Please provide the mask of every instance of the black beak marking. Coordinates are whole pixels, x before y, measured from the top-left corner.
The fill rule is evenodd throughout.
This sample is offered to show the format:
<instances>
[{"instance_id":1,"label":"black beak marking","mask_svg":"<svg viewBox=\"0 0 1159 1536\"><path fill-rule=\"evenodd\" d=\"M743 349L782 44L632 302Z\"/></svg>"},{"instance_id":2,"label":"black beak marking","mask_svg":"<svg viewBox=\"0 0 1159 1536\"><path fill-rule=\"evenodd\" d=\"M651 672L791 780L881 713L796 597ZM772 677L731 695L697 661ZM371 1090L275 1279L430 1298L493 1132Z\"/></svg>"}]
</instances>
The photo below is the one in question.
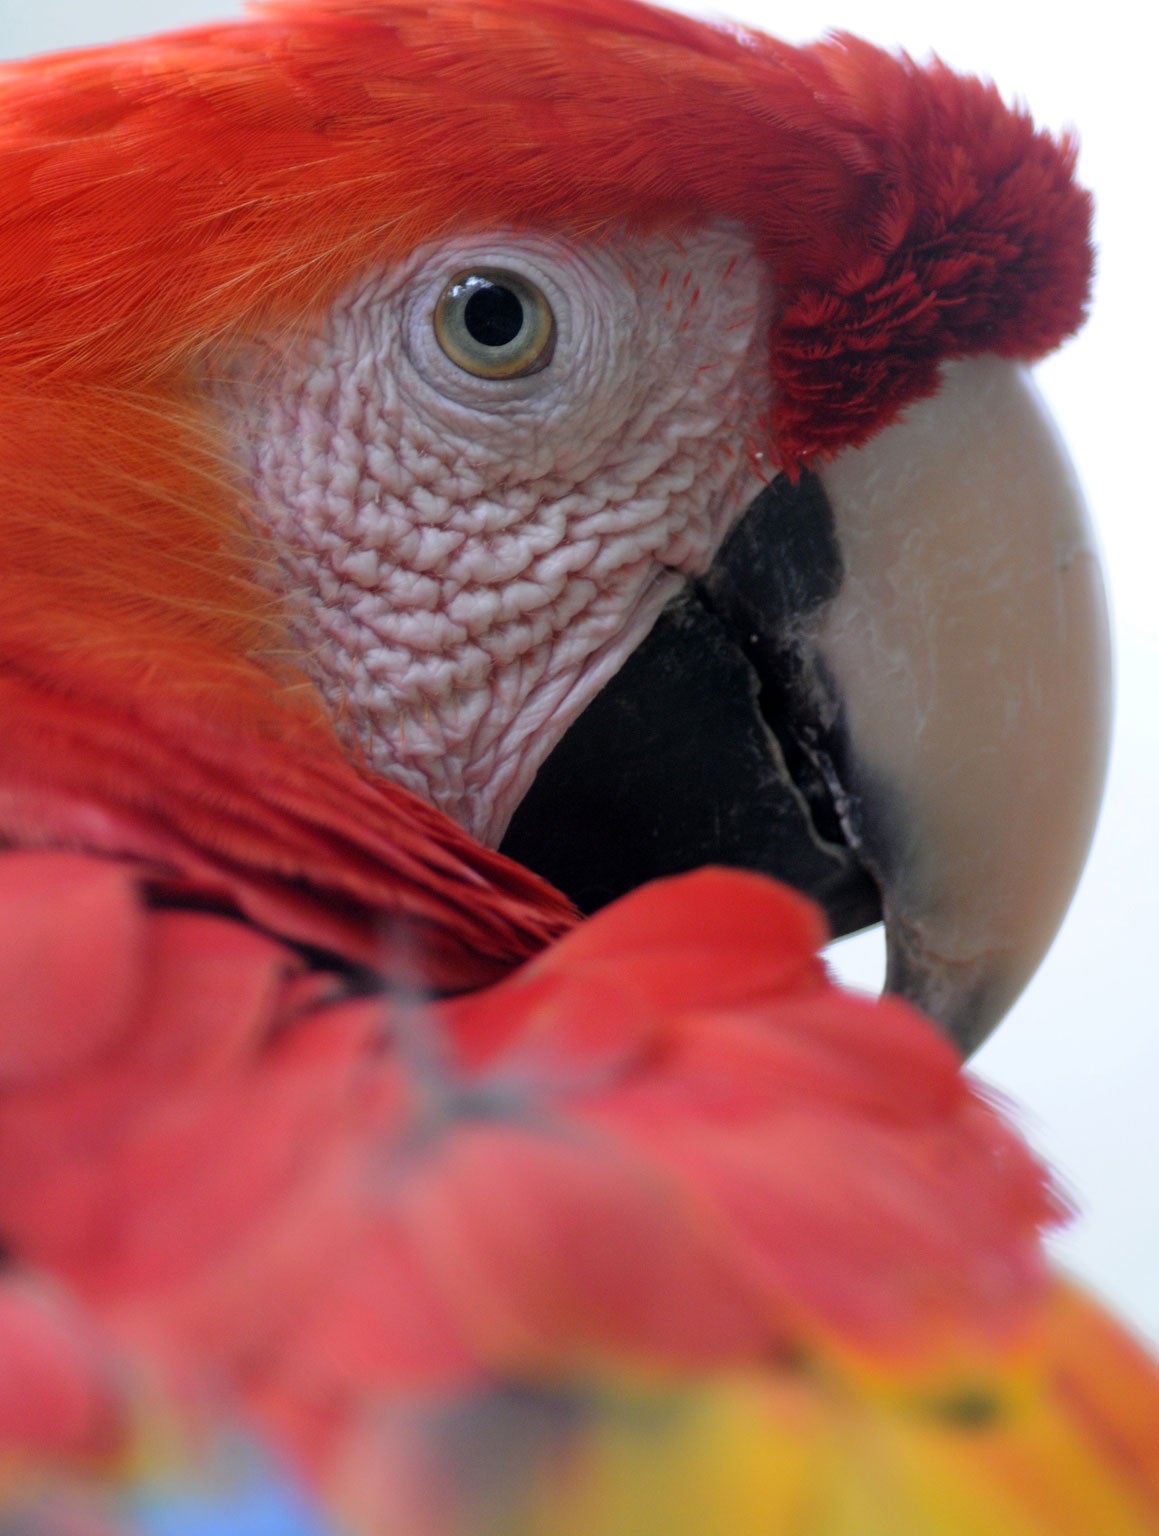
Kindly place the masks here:
<instances>
[{"instance_id":1,"label":"black beak marking","mask_svg":"<svg viewBox=\"0 0 1159 1536\"><path fill-rule=\"evenodd\" d=\"M806 473L795 485L782 475L758 496L730 535L707 574L666 606L650 634L550 753L511 822L500 849L554 882L585 911L593 911L646 881L712 863L765 872L800 889L823 906L835 936L868 926L882 917L878 889L846 842L842 827L849 824L836 770L842 755L841 710L832 690L800 642L806 619L830 600L842 584L842 568L829 505L819 479Z\"/></svg>"}]
</instances>

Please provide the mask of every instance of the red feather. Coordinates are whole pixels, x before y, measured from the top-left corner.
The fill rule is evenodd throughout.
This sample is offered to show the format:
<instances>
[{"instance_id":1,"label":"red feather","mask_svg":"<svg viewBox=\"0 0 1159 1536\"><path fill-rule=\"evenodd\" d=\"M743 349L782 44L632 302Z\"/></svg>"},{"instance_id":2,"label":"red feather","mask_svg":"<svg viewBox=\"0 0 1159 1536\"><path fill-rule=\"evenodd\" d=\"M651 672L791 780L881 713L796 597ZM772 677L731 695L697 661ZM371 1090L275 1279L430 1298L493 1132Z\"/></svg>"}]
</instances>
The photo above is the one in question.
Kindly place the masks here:
<instances>
[{"instance_id":1,"label":"red feather","mask_svg":"<svg viewBox=\"0 0 1159 1536\"><path fill-rule=\"evenodd\" d=\"M731 219L747 227L772 269L780 298L769 343L775 385L773 452L789 465L865 437L933 384L942 357L982 349L1032 357L1080 323L1089 273L1089 199L1071 182L1072 156L984 86L841 39L802 50L621 1L483 0L388 5L352 2L272 5L253 20L0 69L0 493L0 704L9 726L0 745L0 834L13 841L136 854L156 861L164 879L208 881L215 898L298 940L369 955L381 917L417 924L433 985L458 986L493 976L569 925L570 909L541 883L471 844L447 822L352 768L292 656L277 604L259 584L212 405L213 377L256 330L299 333L359 271L472 222L555 226L598 239L620 227Z\"/></svg>"},{"instance_id":2,"label":"red feather","mask_svg":"<svg viewBox=\"0 0 1159 1536\"><path fill-rule=\"evenodd\" d=\"M421 1383L449 1391L503 1376L560 1378L573 1371L736 1366L791 1350L835 1347L900 1364L1008 1348L1033 1322L1047 1289L1038 1234L1061 1213L1037 1163L960 1073L955 1052L903 1003L858 1001L833 989L815 957L818 921L806 903L761 878L711 871L650 887L601 914L497 988L450 1003L353 996L341 969L309 970L291 948L226 916L157 906L148 873L67 854L10 855L1 914L21 902L30 950L68 890L71 996L83 999L116 972L104 1009L77 1015L66 997L41 1020L54 1045L0 1095L0 1226L24 1261L64 1279L125 1348L166 1362L171 1381L229 1380L270 1428L321 1470L333 1435L358 1435L361 1416ZM18 1053L26 1034L14 1010L0 1056ZM20 955L2 961L3 982L21 978Z\"/></svg>"},{"instance_id":3,"label":"red feather","mask_svg":"<svg viewBox=\"0 0 1159 1536\"><path fill-rule=\"evenodd\" d=\"M450 0L440 5L319 0L268 6L252 21L0 70L0 715L0 932L0 1225L14 1257L0 1292L0 1348L22 1396L0 1393L0 1436L55 1454L119 1446L132 1411L103 1349L176 1387L236 1402L326 1483L355 1446L384 1466L390 1405L629 1373L801 1369L925 1371L1010 1359L1045 1336L1049 1369L1150 1509L1159 1502L1141 1423L1156 1423L1154 1381L1122 1345L1106 1346L1133 1423L1091 1360L1065 1338L1066 1297L1047 1279L1039 1237L1062 1211L1044 1172L928 1025L898 1002L863 1002L835 992L817 958L818 917L804 904L760 879L711 872L644 891L577 929L562 897L346 757L291 656L277 607L254 577L243 500L215 418L214 386L255 333L299 336L355 276L453 228L515 223L591 236L725 219L744 226L774 273L772 451L789 470L867 436L932 387L942 358L983 350L1033 358L1079 324L1089 282L1089 200L1072 182L1072 156L984 86L840 39L802 50L616 0ZM23 1268L56 1276L82 1311L40 1301Z\"/></svg>"}]
</instances>

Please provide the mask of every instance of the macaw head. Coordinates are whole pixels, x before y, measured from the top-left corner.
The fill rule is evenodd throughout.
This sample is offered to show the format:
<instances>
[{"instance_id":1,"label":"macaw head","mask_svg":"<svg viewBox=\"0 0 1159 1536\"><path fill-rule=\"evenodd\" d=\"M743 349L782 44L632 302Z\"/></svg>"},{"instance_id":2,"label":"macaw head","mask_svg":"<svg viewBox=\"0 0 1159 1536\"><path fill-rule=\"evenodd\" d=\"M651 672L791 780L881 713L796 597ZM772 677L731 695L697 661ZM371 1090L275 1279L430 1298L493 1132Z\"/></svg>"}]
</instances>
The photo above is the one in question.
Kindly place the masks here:
<instances>
[{"instance_id":1,"label":"macaw head","mask_svg":"<svg viewBox=\"0 0 1159 1536\"><path fill-rule=\"evenodd\" d=\"M716 861L777 874L818 898L838 933L885 916L890 980L972 1046L1003 1012L1044 953L1078 877L1100 792L1106 736L1106 630L1098 572L1073 479L1023 369L1080 324L1090 275L1089 200L1073 183L1073 155L982 84L839 37L803 50L619 0L277 0L244 22L7 70L0 187L11 253L0 290L5 378L0 645L12 666L134 706L144 732L167 700L243 738L311 739L433 804L485 845L513 854L590 909L653 875Z\"/></svg>"}]
</instances>

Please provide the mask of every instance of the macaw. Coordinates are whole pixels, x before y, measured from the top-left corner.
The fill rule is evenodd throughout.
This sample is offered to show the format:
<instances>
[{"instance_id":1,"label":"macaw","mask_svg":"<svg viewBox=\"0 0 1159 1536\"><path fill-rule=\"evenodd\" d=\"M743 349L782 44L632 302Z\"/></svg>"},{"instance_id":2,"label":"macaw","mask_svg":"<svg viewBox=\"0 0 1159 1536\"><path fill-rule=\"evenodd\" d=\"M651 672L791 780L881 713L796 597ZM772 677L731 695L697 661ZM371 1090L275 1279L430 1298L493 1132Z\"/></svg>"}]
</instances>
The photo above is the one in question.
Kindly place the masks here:
<instances>
[{"instance_id":1,"label":"macaw","mask_svg":"<svg viewBox=\"0 0 1159 1536\"><path fill-rule=\"evenodd\" d=\"M1090 275L1089 198L1074 182L1074 155L984 85L839 37L804 49L619 0L274 0L240 22L6 67L0 74L0 474L0 927L0 1529L27 1533L464 1536L790 1536L1142 1536L1159 1528L1159 1374L1140 1348L1043 1256L1066 1202L1004 1113L961 1068L1047 948L1082 862L1100 792L1106 737L1106 630L1097 566L1074 482L1022 370L1081 324ZM826 937L885 917L888 993L876 1002L840 991L818 956Z\"/></svg>"}]
</instances>

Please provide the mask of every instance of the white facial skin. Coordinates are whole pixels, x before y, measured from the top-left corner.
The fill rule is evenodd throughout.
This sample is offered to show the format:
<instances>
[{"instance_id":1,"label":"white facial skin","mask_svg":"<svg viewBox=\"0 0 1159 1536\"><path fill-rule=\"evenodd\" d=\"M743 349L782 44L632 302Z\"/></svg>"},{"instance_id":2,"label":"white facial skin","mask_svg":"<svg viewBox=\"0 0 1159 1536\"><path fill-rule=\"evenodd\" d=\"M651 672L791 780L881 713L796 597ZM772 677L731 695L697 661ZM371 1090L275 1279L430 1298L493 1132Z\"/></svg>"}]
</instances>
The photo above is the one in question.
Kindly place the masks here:
<instances>
[{"instance_id":1,"label":"white facial skin","mask_svg":"<svg viewBox=\"0 0 1159 1536\"><path fill-rule=\"evenodd\" d=\"M644 636L685 577L705 570L722 539L776 466L765 459L769 390L765 346L771 298L766 271L738 230L719 228L584 244L550 236L488 232L428 245L406 261L369 276L341 298L308 341L258 351L224 393L238 455L252 486L253 513L273 541L275 577L298 645L342 735L359 744L373 768L433 801L485 842L495 845L546 754ZM436 306L452 276L479 268L508 270L541 289L555 317L556 339L550 362L538 372L506 380L475 377L444 354L433 329Z\"/></svg>"}]
</instances>

